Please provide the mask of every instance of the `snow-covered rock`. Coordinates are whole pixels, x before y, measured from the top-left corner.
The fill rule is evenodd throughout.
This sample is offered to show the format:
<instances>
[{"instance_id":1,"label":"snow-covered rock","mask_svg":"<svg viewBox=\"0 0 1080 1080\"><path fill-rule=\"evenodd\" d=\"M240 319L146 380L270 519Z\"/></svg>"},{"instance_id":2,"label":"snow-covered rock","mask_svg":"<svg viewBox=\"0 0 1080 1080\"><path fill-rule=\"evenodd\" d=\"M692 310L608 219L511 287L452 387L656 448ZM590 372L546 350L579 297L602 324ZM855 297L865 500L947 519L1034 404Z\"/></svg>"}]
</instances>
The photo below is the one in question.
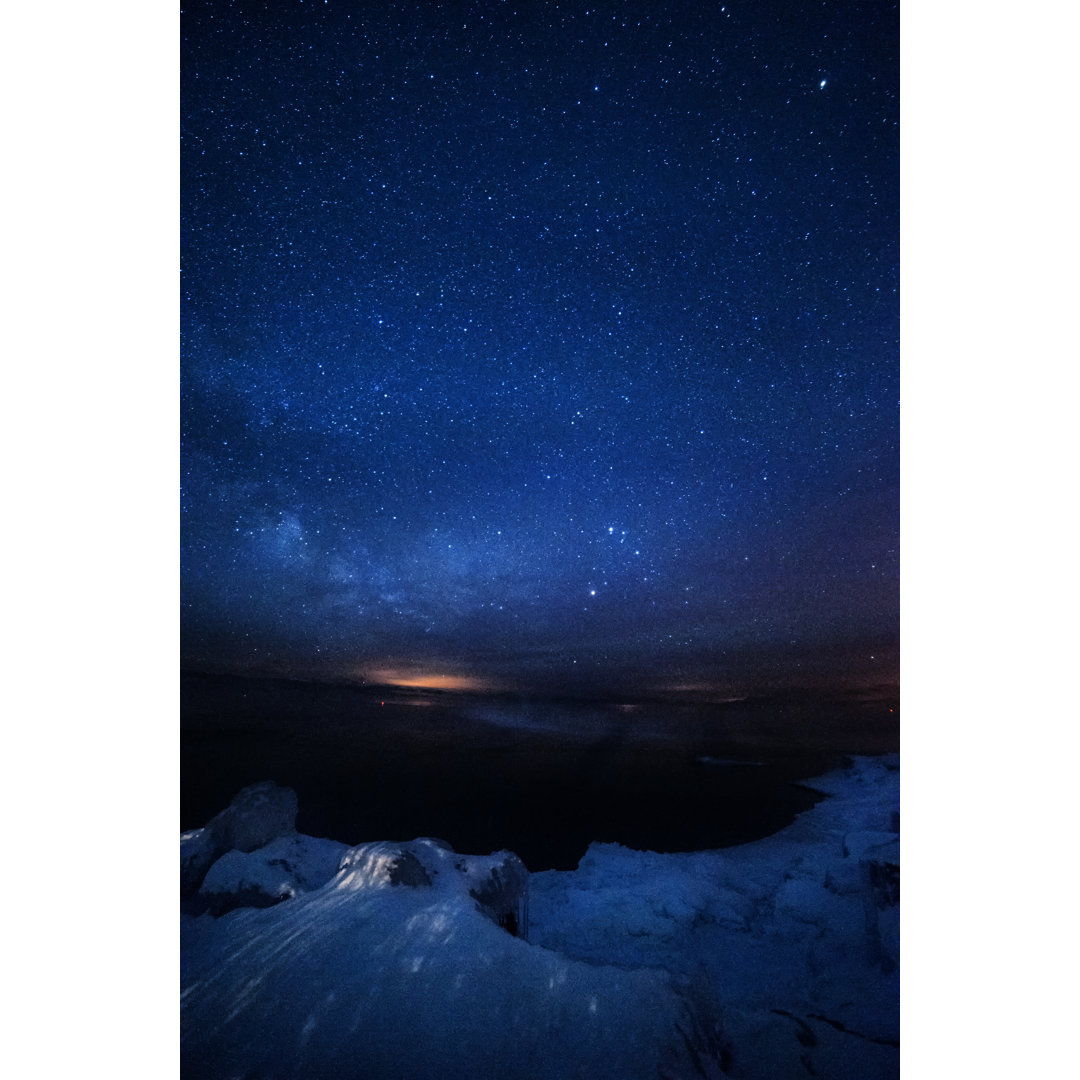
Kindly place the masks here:
<instances>
[{"instance_id":1,"label":"snow-covered rock","mask_svg":"<svg viewBox=\"0 0 1080 1080\"><path fill-rule=\"evenodd\" d=\"M288 837L280 837L253 852L229 851L216 860L206 874L198 894L204 909L216 916L239 907L267 907L322 886L337 873L343 853L349 850L345 844L295 834Z\"/></svg>"},{"instance_id":2,"label":"snow-covered rock","mask_svg":"<svg viewBox=\"0 0 1080 1080\"><path fill-rule=\"evenodd\" d=\"M456 864L465 876L470 896L476 901L480 909L497 924L513 934L528 937L528 870L518 856L508 851L502 851L487 857L470 857Z\"/></svg>"},{"instance_id":3,"label":"snow-covered rock","mask_svg":"<svg viewBox=\"0 0 1080 1080\"><path fill-rule=\"evenodd\" d=\"M182 901L192 897L198 890L208 870L221 853L217 850L211 833L206 827L184 833L180 837L180 893Z\"/></svg>"},{"instance_id":4,"label":"snow-covered rock","mask_svg":"<svg viewBox=\"0 0 1080 1080\"><path fill-rule=\"evenodd\" d=\"M488 1077L563 1080L570 1077L677 1078L703 1075L693 1065L694 1054L704 1054L704 1076L721 1080L723 1073L711 1061L693 1009L661 971L630 971L584 963L529 944L497 924L516 890L524 885L524 867L508 852L482 857L460 855L436 840L372 844L346 850L334 878L321 888L268 908L236 910L219 918L182 916L182 1073L193 1080L316 1078L420 1080Z\"/></svg>"},{"instance_id":5,"label":"snow-covered rock","mask_svg":"<svg viewBox=\"0 0 1080 1080\"><path fill-rule=\"evenodd\" d=\"M440 841L380 842L349 848L304 837L279 837L254 852L218 856L203 882L204 893L242 898L248 889L277 900L272 907L182 917L182 1071L193 1080L336 1078L563 1080L572 1077L766 1080L817 1075L842 1080L884 1080L898 1076L899 917L898 760L863 758L812 785L830 797L772 838L722 851L664 855L593 843L576 871L529 874L513 854L461 855ZM191 833L181 845L192 861L206 856L207 840Z\"/></svg>"},{"instance_id":6,"label":"snow-covered rock","mask_svg":"<svg viewBox=\"0 0 1080 1080\"><path fill-rule=\"evenodd\" d=\"M246 787L235 796L228 807L216 816L204 828L181 834L181 897L186 900L198 892L208 871L220 857L231 851L246 853L255 851L279 837L294 835L298 805L294 790L268 781Z\"/></svg>"},{"instance_id":7,"label":"snow-covered rock","mask_svg":"<svg viewBox=\"0 0 1080 1080\"><path fill-rule=\"evenodd\" d=\"M262 782L242 789L234 798L228 807L214 818L207 826L221 852L233 850L244 852L254 851L280 836L294 833L298 807L296 794L292 789L269 782Z\"/></svg>"},{"instance_id":8,"label":"snow-covered rock","mask_svg":"<svg viewBox=\"0 0 1080 1080\"><path fill-rule=\"evenodd\" d=\"M899 1031L899 849L898 828L899 762L894 757L853 759L851 767L806 785L832 796L771 838L723 851L662 855L593 843L576 871L535 873L531 880L531 941L579 959L637 969L658 968L693 986L724 1034L726 1069L732 1077L761 1078L813 1075L870 1079L897 1075Z\"/></svg>"},{"instance_id":9,"label":"snow-covered rock","mask_svg":"<svg viewBox=\"0 0 1080 1080\"><path fill-rule=\"evenodd\" d=\"M339 864L341 875L339 888L368 888L384 885L416 887L430 886L433 880L422 863L407 845L378 842L354 847L345 853Z\"/></svg>"}]
</instances>

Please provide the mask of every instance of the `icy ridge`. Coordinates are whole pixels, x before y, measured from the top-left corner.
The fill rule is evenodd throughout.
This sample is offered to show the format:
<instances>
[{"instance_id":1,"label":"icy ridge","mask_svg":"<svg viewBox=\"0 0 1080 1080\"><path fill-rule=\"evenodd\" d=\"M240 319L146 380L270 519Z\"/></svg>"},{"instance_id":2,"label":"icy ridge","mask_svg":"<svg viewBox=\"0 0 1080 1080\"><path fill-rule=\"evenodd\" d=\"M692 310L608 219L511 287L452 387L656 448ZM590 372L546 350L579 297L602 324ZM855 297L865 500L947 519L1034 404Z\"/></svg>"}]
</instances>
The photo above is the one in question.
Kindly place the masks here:
<instances>
[{"instance_id":1,"label":"icy ridge","mask_svg":"<svg viewBox=\"0 0 1080 1080\"><path fill-rule=\"evenodd\" d=\"M812 782L830 797L772 838L729 850L670 855L593 843L575 871L528 874L512 852L463 856L440 841L378 842L351 847L290 833L251 852L224 853L206 870L200 893L245 901L257 889L274 905L182 916L182 1067L191 1080L310 1078L537 1078L763 1078L815 1076L872 1080L898 1075L899 761L894 758L855 758L850 768Z\"/></svg>"},{"instance_id":2,"label":"icy ridge","mask_svg":"<svg viewBox=\"0 0 1080 1080\"><path fill-rule=\"evenodd\" d=\"M806 785L831 796L773 837L731 849L671 855L635 851L613 844L592 844L575 871L535 873L531 881L532 940L580 960L635 969L662 968L715 1004L729 1045L743 1048L740 1076L810 1075L867 1077L896 1075L899 1037L899 760L894 756L852 759L852 766ZM748 1059L748 1047L755 1046L756 1064Z\"/></svg>"}]
</instances>

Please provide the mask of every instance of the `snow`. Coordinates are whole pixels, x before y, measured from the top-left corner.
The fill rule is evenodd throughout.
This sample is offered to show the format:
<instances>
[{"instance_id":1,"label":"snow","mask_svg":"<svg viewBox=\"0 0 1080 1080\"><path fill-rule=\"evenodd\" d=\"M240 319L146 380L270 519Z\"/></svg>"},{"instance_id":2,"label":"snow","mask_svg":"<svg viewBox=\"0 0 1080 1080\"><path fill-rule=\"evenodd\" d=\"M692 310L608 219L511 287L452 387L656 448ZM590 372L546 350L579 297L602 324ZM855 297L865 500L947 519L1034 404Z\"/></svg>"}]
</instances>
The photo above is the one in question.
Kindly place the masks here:
<instances>
[{"instance_id":1,"label":"snow","mask_svg":"<svg viewBox=\"0 0 1080 1080\"><path fill-rule=\"evenodd\" d=\"M593 844L576 871L535 873L530 881L531 941L576 958L634 969L663 969L685 983L694 980L707 1000L718 1002L733 1077L808 1075L871 1077L895 1075L898 1067L899 905L881 902L888 883L875 890L874 867L899 867L898 835L890 827L898 818L899 774L896 757L855 760L852 769L808 785L834 796L771 838L724 851L666 855L632 851L612 844Z\"/></svg>"},{"instance_id":2,"label":"snow","mask_svg":"<svg viewBox=\"0 0 1080 1080\"><path fill-rule=\"evenodd\" d=\"M640 853L615 844L593 844L575 871L528 874L514 855L462 856L440 841L380 842L351 847L302 836L280 837L256 852L222 854L205 875L201 894L274 896L274 907L243 907L223 915L182 915L182 1054L184 1075L194 1078L451 1078L686 1077L781 1078L813 1075L870 1080L898 1075L898 760L857 758L850 769L814 781L813 788L832 795L776 836L737 848L684 854Z\"/></svg>"},{"instance_id":3,"label":"snow","mask_svg":"<svg viewBox=\"0 0 1080 1080\"><path fill-rule=\"evenodd\" d=\"M405 844L370 844L346 851L341 870L327 886L267 910L237 910L216 920L210 915L183 918L182 1039L185 1077L538 1077L657 1076L656 1067L670 1060L673 1076L684 1075L685 1051L678 1046L678 1023L689 1024L687 1006L672 993L662 972L626 972L574 961L510 935L480 910L469 889L489 869L502 865L506 857L465 858L431 840ZM430 885L392 884L403 854L411 856L430 878ZM643 1070L642 1054L652 1065Z\"/></svg>"},{"instance_id":4,"label":"snow","mask_svg":"<svg viewBox=\"0 0 1080 1080\"><path fill-rule=\"evenodd\" d=\"M212 913L221 914L238 906L254 906L265 907L321 887L337 873L347 846L336 842L296 834L277 838L261 848L249 853L233 850L222 855L210 866L197 895Z\"/></svg>"}]
</instances>

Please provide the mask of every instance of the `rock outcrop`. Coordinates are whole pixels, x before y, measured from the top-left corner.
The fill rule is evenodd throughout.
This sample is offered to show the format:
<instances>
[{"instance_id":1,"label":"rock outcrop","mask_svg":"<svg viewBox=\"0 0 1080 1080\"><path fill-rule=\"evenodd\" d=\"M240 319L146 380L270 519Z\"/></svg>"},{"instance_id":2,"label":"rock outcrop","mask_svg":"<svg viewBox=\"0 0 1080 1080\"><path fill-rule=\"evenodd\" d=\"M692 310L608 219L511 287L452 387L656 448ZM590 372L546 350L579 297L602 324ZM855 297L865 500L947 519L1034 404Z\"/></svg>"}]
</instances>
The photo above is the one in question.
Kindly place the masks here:
<instances>
[{"instance_id":1,"label":"rock outcrop","mask_svg":"<svg viewBox=\"0 0 1080 1080\"><path fill-rule=\"evenodd\" d=\"M482 913L514 936L526 937L528 918L528 870L516 854L504 850L488 856L458 855L447 842L426 837L408 842L373 842L352 847L330 840L312 838L295 832L297 801L294 791L266 781L244 789L205 828L181 835L181 899L186 913L222 915L242 907L267 908L319 888L336 878L342 890L383 887L429 888L439 876L457 879L460 891L472 898Z\"/></svg>"},{"instance_id":2,"label":"rock outcrop","mask_svg":"<svg viewBox=\"0 0 1080 1080\"><path fill-rule=\"evenodd\" d=\"M833 1080L895 1080L899 1067L899 762L864 758L813 783L828 798L771 838L723 850L664 854L593 843L576 870L529 874L514 854L462 855L440 840L380 841L350 847L297 834L279 835L253 851L224 851L204 870L195 909L181 907L181 1070L192 1080L218 1080L222 1076L421 1080L498 1076L516 1080L565 1080L570 1076L617 1076L630 1080L699 1076L714 1080L774 1080L778 1077L826 1076ZM187 870L213 857L221 836L211 825L181 841Z\"/></svg>"},{"instance_id":3,"label":"rock outcrop","mask_svg":"<svg viewBox=\"0 0 1080 1080\"><path fill-rule=\"evenodd\" d=\"M224 855L233 851L244 853L256 851L279 837L295 835L295 823L298 806L296 794L292 789L267 781L246 787L235 796L227 808L213 818L204 828L181 835L181 900L189 900L197 894L210 868Z\"/></svg>"},{"instance_id":4,"label":"rock outcrop","mask_svg":"<svg viewBox=\"0 0 1080 1080\"><path fill-rule=\"evenodd\" d=\"M485 860L472 860L471 865L467 864L465 870L469 883L469 892L484 913L513 935L527 938L528 922L528 870L518 856L511 852L499 852Z\"/></svg>"},{"instance_id":5,"label":"rock outcrop","mask_svg":"<svg viewBox=\"0 0 1080 1080\"><path fill-rule=\"evenodd\" d=\"M216 860L207 872L195 899L189 908L219 916L240 907L268 907L320 887L337 874L346 845L331 841L295 834L287 837L279 837L253 852L229 851Z\"/></svg>"}]
</instances>

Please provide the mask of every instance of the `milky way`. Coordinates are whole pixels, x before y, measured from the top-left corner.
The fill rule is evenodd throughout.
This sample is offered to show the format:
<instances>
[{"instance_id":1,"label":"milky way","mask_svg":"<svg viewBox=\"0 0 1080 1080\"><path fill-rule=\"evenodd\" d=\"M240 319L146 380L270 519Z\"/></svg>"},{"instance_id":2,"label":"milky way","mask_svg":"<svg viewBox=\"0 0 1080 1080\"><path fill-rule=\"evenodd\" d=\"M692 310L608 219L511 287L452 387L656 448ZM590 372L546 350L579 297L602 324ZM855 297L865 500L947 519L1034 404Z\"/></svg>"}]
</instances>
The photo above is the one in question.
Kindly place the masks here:
<instances>
[{"instance_id":1,"label":"milky way","mask_svg":"<svg viewBox=\"0 0 1080 1080\"><path fill-rule=\"evenodd\" d=\"M861 684L895 679L898 612L898 12L892 3L745 3L216 3L185 4L182 19L182 661L193 668L504 687L750 688L828 680Z\"/></svg>"}]
</instances>

